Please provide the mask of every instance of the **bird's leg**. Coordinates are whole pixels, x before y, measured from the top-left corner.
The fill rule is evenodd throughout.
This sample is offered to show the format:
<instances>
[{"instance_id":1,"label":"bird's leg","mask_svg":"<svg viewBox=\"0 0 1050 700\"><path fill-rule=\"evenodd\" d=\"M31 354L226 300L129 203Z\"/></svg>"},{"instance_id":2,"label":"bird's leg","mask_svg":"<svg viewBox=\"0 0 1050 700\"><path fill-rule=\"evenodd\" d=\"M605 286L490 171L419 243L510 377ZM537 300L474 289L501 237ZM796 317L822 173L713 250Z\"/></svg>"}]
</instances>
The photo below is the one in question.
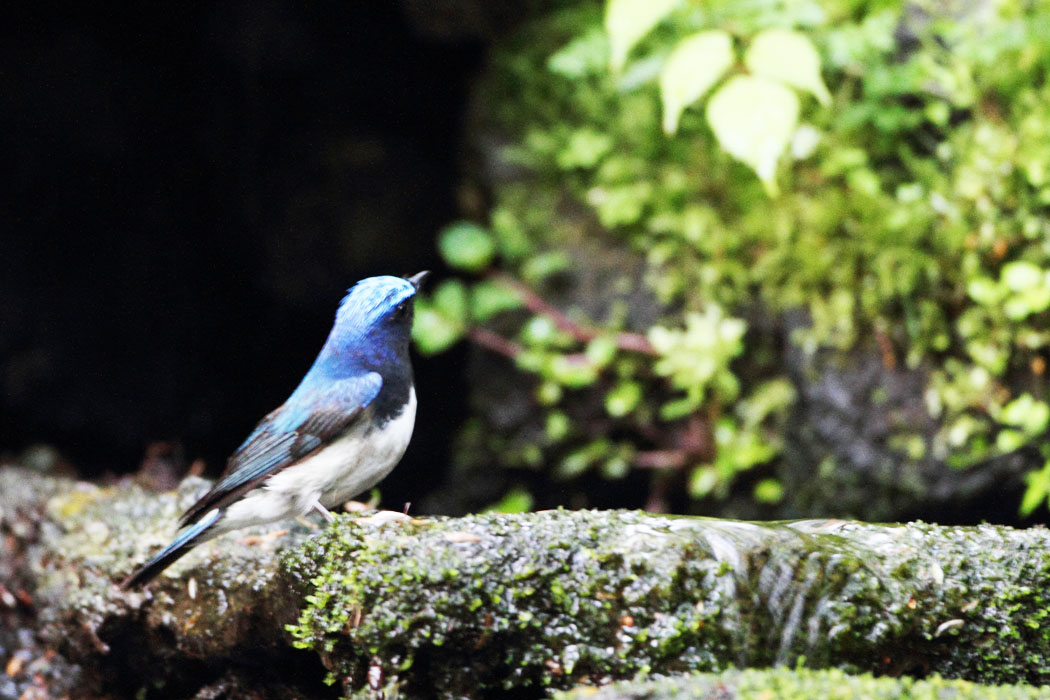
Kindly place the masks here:
<instances>
[{"instance_id":1,"label":"bird's leg","mask_svg":"<svg viewBox=\"0 0 1050 700\"><path fill-rule=\"evenodd\" d=\"M311 504L313 509L320 513L327 523L333 523L335 519L331 512L321 504L319 498L315 498Z\"/></svg>"}]
</instances>

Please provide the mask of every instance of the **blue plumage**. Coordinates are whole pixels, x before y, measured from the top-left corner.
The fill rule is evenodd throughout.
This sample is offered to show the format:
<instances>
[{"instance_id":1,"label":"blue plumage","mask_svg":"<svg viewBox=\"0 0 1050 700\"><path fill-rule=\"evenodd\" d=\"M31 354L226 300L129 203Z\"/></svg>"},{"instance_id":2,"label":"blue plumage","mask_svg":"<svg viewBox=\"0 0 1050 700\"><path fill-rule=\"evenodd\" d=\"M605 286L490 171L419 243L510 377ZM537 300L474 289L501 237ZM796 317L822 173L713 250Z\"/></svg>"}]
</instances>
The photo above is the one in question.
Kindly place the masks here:
<instances>
[{"instance_id":1,"label":"blue plumage","mask_svg":"<svg viewBox=\"0 0 1050 700\"><path fill-rule=\"evenodd\" d=\"M222 478L179 519L183 530L169 546L121 583L124 589L144 584L200 542L230 530L307 513L314 508L330 519L328 510L376 484L399 462L411 436L415 413L415 399L408 348L414 296L427 272L408 279L386 276L364 279L351 288L340 304L332 331L313 365L284 404L266 416L230 458Z\"/></svg>"}]
</instances>

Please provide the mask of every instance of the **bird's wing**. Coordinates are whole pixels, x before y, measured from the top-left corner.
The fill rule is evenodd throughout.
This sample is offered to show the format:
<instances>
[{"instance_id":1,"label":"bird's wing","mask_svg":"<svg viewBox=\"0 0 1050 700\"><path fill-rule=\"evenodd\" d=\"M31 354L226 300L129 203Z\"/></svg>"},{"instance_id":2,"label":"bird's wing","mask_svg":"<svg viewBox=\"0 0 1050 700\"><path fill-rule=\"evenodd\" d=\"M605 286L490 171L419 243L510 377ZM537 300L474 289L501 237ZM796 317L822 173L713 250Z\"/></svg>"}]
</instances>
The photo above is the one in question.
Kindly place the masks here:
<instances>
[{"instance_id":1,"label":"bird's wing","mask_svg":"<svg viewBox=\"0 0 1050 700\"><path fill-rule=\"evenodd\" d=\"M180 527L194 523L210 510L223 507L237 500L264 479L304 458L342 433L378 395L383 381L378 373L371 372L361 376L332 382L321 388L305 391L297 390L287 402L266 416L230 458L223 476L207 493L185 512L180 520Z\"/></svg>"}]
</instances>

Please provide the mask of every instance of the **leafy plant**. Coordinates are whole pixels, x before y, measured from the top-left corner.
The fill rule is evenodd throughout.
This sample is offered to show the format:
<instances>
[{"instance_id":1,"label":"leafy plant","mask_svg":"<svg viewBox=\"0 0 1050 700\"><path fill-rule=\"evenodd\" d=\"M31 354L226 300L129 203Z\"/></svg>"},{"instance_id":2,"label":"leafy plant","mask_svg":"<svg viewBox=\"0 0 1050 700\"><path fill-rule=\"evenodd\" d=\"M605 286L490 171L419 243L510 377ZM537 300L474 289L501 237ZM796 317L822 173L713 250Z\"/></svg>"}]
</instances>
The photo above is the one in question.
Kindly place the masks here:
<instances>
[{"instance_id":1,"label":"leafy plant","mask_svg":"<svg viewBox=\"0 0 1050 700\"><path fill-rule=\"evenodd\" d=\"M534 383L532 395L543 437L484 437L506 466L534 469L553 463L552 476L569 479L594 471L615 479L638 470L685 471L693 497L725 497L743 471L778 460L793 394L778 353L787 341L804 353L874 349L889 369L901 367L925 374L925 409L940 428L921 437L904 425L898 440L901 461L929 457L963 468L1045 436L1047 428L1046 356L1050 340L1050 78L1050 8L1007 2L978 13L903 12L899 4L853 0L734 3L680 0L610 0L559 11L534 23L497 52L483 86L483 123L503 137L491 156L511 175L495 181L487 224L454 224L438 240L447 264L462 272L420 303L415 336L422 350L437 353L464 337L507 358ZM1032 476L1024 509L1030 512L1050 495L1046 470ZM766 504L790 497L775 477L759 481L751 496ZM782 339L783 324L751 322L802 309L808 322Z\"/></svg>"}]
</instances>

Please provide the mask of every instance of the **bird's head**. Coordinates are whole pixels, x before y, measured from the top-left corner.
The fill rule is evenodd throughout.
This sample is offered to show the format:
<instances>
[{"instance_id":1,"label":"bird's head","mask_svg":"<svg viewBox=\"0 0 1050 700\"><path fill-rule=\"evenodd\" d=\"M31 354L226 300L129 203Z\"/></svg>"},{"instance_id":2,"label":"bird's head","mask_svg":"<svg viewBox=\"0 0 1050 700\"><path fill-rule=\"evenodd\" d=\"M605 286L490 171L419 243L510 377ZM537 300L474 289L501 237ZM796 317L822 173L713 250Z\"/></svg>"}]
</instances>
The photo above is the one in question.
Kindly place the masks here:
<instances>
[{"instance_id":1,"label":"bird's head","mask_svg":"<svg viewBox=\"0 0 1050 700\"><path fill-rule=\"evenodd\" d=\"M350 289L339 305L334 326L325 347L331 359L336 359L333 355L344 361L362 361L367 364L392 360L406 353L412 324L414 298L428 272L424 271L409 278L390 276L380 276L363 279Z\"/></svg>"}]
</instances>

